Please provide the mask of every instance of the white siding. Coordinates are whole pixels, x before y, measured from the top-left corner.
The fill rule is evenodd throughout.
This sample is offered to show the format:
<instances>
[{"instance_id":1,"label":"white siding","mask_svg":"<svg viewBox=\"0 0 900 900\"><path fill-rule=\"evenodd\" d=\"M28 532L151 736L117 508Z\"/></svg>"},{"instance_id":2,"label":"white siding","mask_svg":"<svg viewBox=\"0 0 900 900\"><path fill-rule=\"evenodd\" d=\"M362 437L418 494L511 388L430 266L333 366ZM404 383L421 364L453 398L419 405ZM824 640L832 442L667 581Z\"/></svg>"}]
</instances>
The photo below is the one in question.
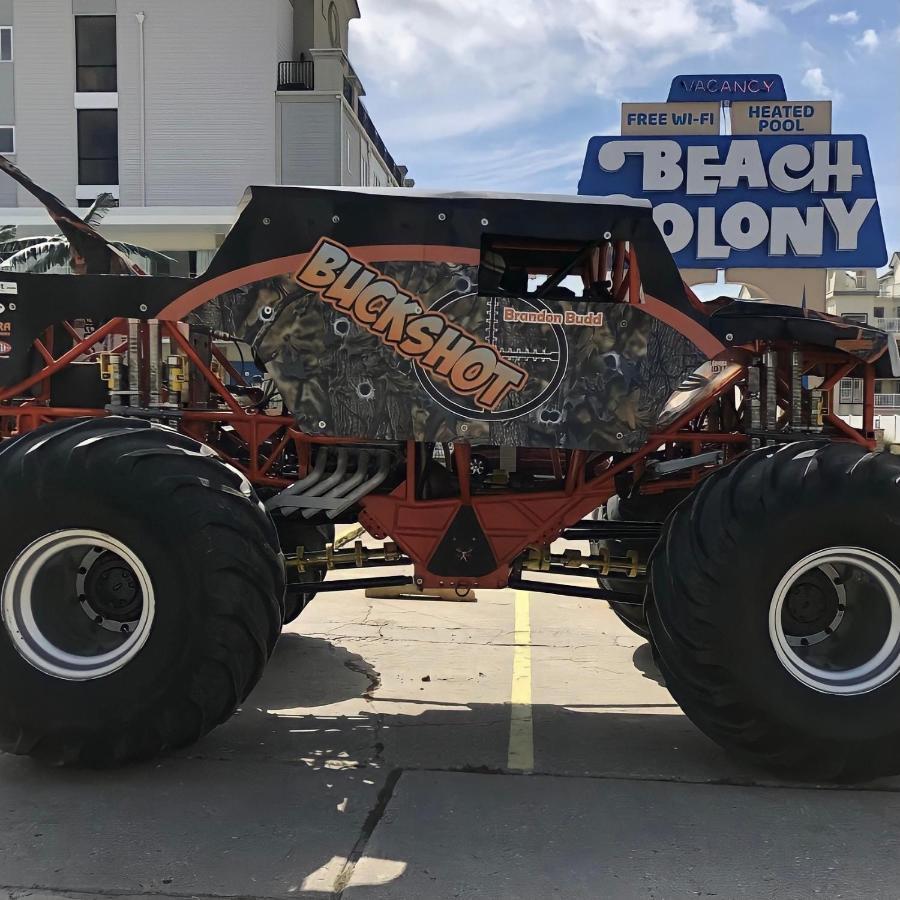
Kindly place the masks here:
<instances>
[{"instance_id":1,"label":"white siding","mask_svg":"<svg viewBox=\"0 0 900 900\"><path fill-rule=\"evenodd\" d=\"M276 41L276 53L277 61L287 61L293 59L293 8L291 0L276 0L279 6Z\"/></svg>"},{"instance_id":2,"label":"white siding","mask_svg":"<svg viewBox=\"0 0 900 900\"><path fill-rule=\"evenodd\" d=\"M348 111L347 107L341 104L343 124L343 132L344 138L341 149L342 166L340 183L344 185L356 186L361 184L360 169L360 159L364 140L361 135L361 131L354 116Z\"/></svg>"},{"instance_id":3,"label":"white siding","mask_svg":"<svg viewBox=\"0 0 900 900\"><path fill-rule=\"evenodd\" d=\"M275 181L275 92L278 43L276 36L284 19L283 3L264 0L119 0L120 180L124 204L140 203L139 167L140 149L139 121L138 28L135 13L145 10L146 98L146 168L148 205L225 205L238 202L248 184Z\"/></svg>"},{"instance_id":4,"label":"white siding","mask_svg":"<svg viewBox=\"0 0 900 900\"><path fill-rule=\"evenodd\" d=\"M281 142L281 164L280 181L284 184L338 185L342 183L342 172L338 171L342 153L338 145L340 138L340 101L331 95L313 95L303 92L295 96L287 95L278 98Z\"/></svg>"},{"instance_id":5,"label":"white siding","mask_svg":"<svg viewBox=\"0 0 900 900\"><path fill-rule=\"evenodd\" d=\"M369 160L367 186L374 186L376 176L381 187L394 185L393 179L380 155L355 116L348 107L342 104L342 112L345 137L342 148L343 167L341 173L342 179L341 183L347 185L361 185L360 155L367 154ZM350 135L350 145L351 163L349 172L346 164L347 144L346 135Z\"/></svg>"},{"instance_id":6,"label":"white siding","mask_svg":"<svg viewBox=\"0 0 900 900\"><path fill-rule=\"evenodd\" d=\"M11 208L17 206L17 184L9 176L4 173L0 173L0 208ZM15 164L17 161L15 156L7 156Z\"/></svg>"},{"instance_id":7,"label":"white siding","mask_svg":"<svg viewBox=\"0 0 900 900\"><path fill-rule=\"evenodd\" d=\"M71 0L16 0L14 9L16 86L17 164L38 184L56 194L65 202L73 202L77 175L77 139L74 103L75 74L74 29ZM19 189L19 204L25 206L40 205L26 191Z\"/></svg>"}]
</instances>

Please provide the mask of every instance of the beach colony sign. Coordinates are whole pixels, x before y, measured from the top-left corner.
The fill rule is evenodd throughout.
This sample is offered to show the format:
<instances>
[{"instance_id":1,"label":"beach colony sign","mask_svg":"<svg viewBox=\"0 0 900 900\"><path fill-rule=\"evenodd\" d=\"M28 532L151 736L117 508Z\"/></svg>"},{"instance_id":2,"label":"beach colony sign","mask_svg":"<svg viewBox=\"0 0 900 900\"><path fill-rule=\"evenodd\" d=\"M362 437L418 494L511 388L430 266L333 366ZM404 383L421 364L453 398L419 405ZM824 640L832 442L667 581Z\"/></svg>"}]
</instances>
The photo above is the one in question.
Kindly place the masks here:
<instances>
[{"instance_id":1,"label":"beach colony sign","mask_svg":"<svg viewBox=\"0 0 900 900\"><path fill-rule=\"evenodd\" d=\"M866 139L860 135L841 136L765 137L689 136L673 138L597 137L590 139L578 193L593 195L623 194L652 200L655 220L680 268L746 267L751 268L857 268L882 266L888 258Z\"/></svg>"},{"instance_id":2,"label":"beach colony sign","mask_svg":"<svg viewBox=\"0 0 900 900\"><path fill-rule=\"evenodd\" d=\"M660 134L595 137L589 142L578 193L594 195L624 194L650 199L654 206L654 218L680 268L862 268L882 266L888 258L866 138L860 135L771 134L776 128L746 128L766 135ZM746 117L755 115L775 118L770 108L787 101L783 80L779 75L678 75L672 81L666 110L698 102L731 106ZM830 110L813 108L805 120L810 129L830 129Z\"/></svg>"}]
</instances>

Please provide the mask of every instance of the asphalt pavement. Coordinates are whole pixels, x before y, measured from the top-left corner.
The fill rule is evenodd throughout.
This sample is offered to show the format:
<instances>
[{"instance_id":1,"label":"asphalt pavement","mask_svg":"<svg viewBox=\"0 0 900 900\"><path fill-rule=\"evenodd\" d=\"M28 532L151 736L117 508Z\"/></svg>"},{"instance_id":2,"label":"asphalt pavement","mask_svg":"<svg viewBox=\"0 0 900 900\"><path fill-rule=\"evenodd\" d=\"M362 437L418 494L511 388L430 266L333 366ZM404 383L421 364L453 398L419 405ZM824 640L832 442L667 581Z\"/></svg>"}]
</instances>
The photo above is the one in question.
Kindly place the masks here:
<instances>
[{"instance_id":1,"label":"asphalt pavement","mask_svg":"<svg viewBox=\"0 0 900 900\"><path fill-rule=\"evenodd\" d=\"M432 600L367 600L361 593L320 595L286 632L260 685L237 715L194 747L154 762L111 772L52 770L25 759L0 756L0 898L216 897L441 900L452 898L670 898L699 897L900 897L900 781L886 781L857 789L792 785L733 761L692 726L660 683L647 646L599 602L508 591L481 591L476 603Z\"/></svg>"}]
</instances>

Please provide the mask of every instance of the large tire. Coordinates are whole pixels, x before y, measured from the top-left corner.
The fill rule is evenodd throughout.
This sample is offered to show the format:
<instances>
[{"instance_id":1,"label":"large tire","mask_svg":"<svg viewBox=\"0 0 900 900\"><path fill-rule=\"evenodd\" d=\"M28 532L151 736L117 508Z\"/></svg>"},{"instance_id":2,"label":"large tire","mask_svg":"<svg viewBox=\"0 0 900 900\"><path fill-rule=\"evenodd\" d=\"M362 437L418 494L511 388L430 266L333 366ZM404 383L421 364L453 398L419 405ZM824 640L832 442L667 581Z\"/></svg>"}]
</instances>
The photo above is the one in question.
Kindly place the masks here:
<instances>
[{"instance_id":1,"label":"large tire","mask_svg":"<svg viewBox=\"0 0 900 900\"><path fill-rule=\"evenodd\" d=\"M692 721L717 742L750 760L803 780L858 780L900 772L900 678L896 678L897 653L888 629L894 618L889 598L897 593L900 556L897 510L900 506L900 460L892 456L868 454L856 445L807 443L757 450L708 477L694 495L676 509L651 560L648 620L667 687ZM883 572L889 589L879 587L875 576L842 564L797 575L808 562L836 552L855 554ZM878 647L891 649L883 664L875 668ZM796 660L803 657L812 670L801 671ZM810 610L822 620L801 619Z\"/></svg>"},{"instance_id":2,"label":"large tire","mask_svg":"<svg viewBox=\"0 0 900 900\"><path fill-rule=\"evenodd\" d=\"M273 525L242 475L216 458L208 448L174 431L125 417L59 422L0 446L0 504L5 520L16 524L0 533L0 576L3 580L0 644L0 749L57 763L112 767L186 745L228 718L257 682L279 635L283 611L284 567ZM70 567L93 537L103 541L90 555L112 547L113 555L86 556L77 570L78 587L73 593ZM99 651L121 640L122 657L104 672ZM25 626L26 603L45 638L49 633L50 649L34 641L35 625ZM60 535L75 546L43 558L35 548L59 546ZM135 618L132 635L116 635L115 622ZM60 647L86 661L81 670L59 653ZM29 570L44 588L22 588ZM85 602L98 613L95 621L82 612ZM115 618L125 600L133 606ZM112 579L107 578L106 563L113 564Z\"/></svg>"}]
</instances>

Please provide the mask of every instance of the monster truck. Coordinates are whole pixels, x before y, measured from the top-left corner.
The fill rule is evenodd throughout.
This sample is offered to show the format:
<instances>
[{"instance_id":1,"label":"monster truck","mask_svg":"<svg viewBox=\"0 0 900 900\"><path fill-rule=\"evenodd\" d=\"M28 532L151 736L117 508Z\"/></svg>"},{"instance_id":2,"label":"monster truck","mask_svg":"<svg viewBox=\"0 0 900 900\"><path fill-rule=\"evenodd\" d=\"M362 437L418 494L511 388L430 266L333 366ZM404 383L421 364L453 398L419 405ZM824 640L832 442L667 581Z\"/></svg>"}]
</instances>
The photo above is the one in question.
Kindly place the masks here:
<instances>
[{"instance_id":1,"label":"monster truck","mask_svg":"<svg viewBox=\"0 0 900 900\"><path fill-rule=\"evenodd\" d=\"M667 686L689 717L714 740L749 759L804 779L857 779L900 770L900 543L897 522L900 462L874 450L874 379L900 371L896 347L882 332L808 310L728 299L701 303L685 285L645 202L626 199L255 186L207 272L195 279L143 276L103 238L4 160L1 167L40 198L66 235L83 275L3 274L0 293L0 561L0 747L56 762L109 766L185 745L227 718L258 680L283 625L315 592L409 583L459 590L506 587L611 602L649 632ZM853 429L834 413L832 391L843 377L863 379L863 426ZM359 521L377 544L334 548L333 525ZM268 374L263 386L248 384L234 363L236 344ZM629 514L590 517L614 496L631 506ZM489 478L471 459L489 460Z\"/></svg>"}]
</instances>

